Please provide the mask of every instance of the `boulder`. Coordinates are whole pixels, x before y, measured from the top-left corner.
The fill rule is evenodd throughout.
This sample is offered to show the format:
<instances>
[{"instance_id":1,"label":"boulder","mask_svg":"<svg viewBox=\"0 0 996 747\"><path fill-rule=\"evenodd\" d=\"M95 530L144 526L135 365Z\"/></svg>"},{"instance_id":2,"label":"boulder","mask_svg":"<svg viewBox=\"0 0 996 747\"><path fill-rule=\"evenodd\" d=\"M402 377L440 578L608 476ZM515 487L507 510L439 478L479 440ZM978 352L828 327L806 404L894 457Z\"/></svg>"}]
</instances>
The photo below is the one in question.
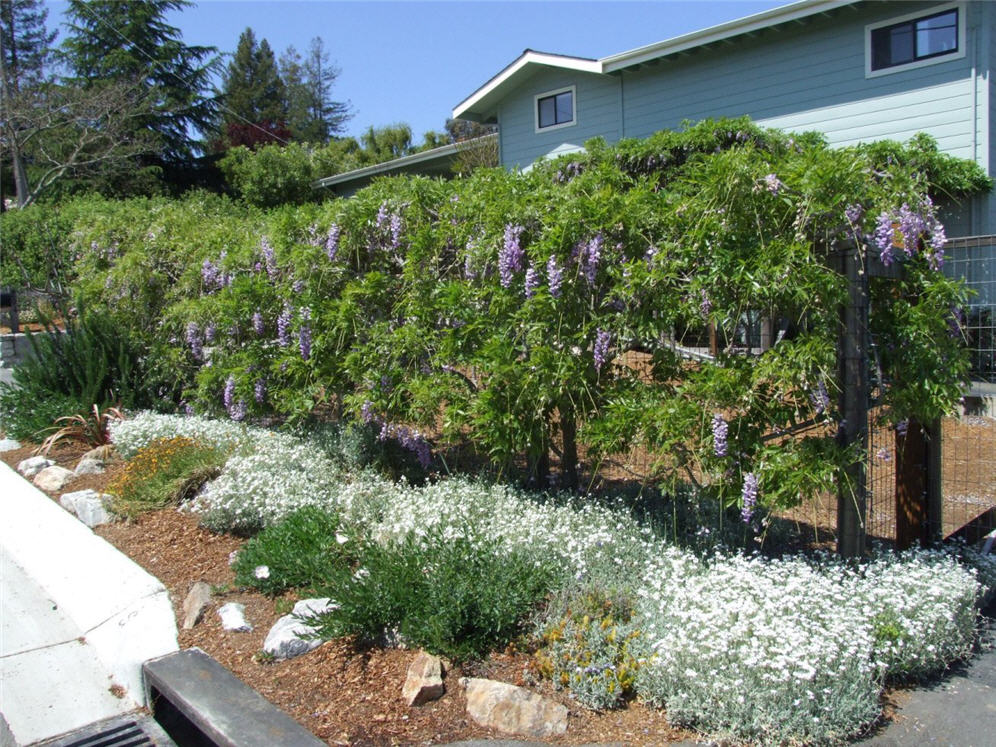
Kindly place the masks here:
<instances>
[{"instance_id":1,"label":"boulder","mask_svg":"<svg viewBox=\"0 0 996 747\"><path fill-rule=\"evenodd\" d=\"M478 724L510 734L541 738L564 734L567 728L567 708L559 704L519 687L495 681L475 678L462 678L461 682L466 688L468 714Z\"/></svg>"},{"instance_id":2,"label":"boulder","mask_svg":"<svg viewBox=\"0 0 996 747\"><path fill-rule=\"evenodd\" d=\"M245 606L239 603L231 602L222 606L218 611L224 629L229 631L244 632L248 632L252 631L252 627L245 618Z\"/></svg>"},{"instance_id":3,"label":"boulder","mask_svg":"<svg viewBox=\"0 0 996 747\"><path fill-rule=\"evenodd\" d=\"M36 487L49 492L56 492L62 490L76 475L72 471L56 465L52 465L44 468L34 476L33 481Z\"/></svg>"},{"instance_id":4,"label":"boulder","mask_svg":"<svg viewBox=\"0 0 996 747\"><path fill-rule=\"evenodd\" d=\"M17 441L9 438L0 439L0 452L5 452L15 450L21 448L21 444Z\"/></svg>"},{"instance_id":5,"label":"boulder","mask_svg":"<svg viewBox=\"0 0 996 747\"><path fill-rule=\"evenodd\" d=\"M93 459L81 459L78 463L74 471L75 475L97 474L101 474L105 472L104 462Z\"/></svg>"},{"instance_id":6,"label":"boulder","mask_svg":"<svg viewBox=\"0 0 996 747\"><path fill-rule=\"evenodd\" d=\"M17 466L17 471L23 476L27 478L32 478L44 469L55 464L54 461L40 455L38 456L30 457L19 462Z\"/></svg>"},{"instance_id":7,"label":"boulder","mask_svg":"<svg viewBox=\"0 0 996 747\"><path fill-rule=\"evenodd\" d=\"M203 581L198 581L193 585L185 599L182 606L183 618L182 627L185 631L192 629L200 620L212 601L211 586Z\"/></svg>"},{"instance_id":8,"label":"boulder","mask_svg":"<svg viewBox=\"0 0 996 747\"><path fill-rule=\"evenodd\" d=\"M59 500L61 505L76 516L90 528L103 524L111 522L113 518L109 511L108 506L111 496L107 494L102 494L90 489L62 494Z\"/></svg>"},{"instance_id":9,"label":"boulder","mask_svg":"<svg viewBox=\"0 0 996 747\"><path fill-rule=\"evenodd\" d=\"M445 687L442 679L443 667L439 657L420 651L408 668L405 682L402 689L402 695L409 706L419 706L442 697L445 692Z\"/></svg>"},{"instance_id":10,"label":"boulder","mask_svg":"<svg viewBox=\"0 0 996 747\"><path fill-rule=\"evenodd\" d=\"M287 659L302 655L316 648L322 643L322 639L309 637L316 629L301 619L333 609L338 608L329 598L304 599L296 603L291 613L280 618L267 633L262 649L276 659Z\"/></svg>"},{"instance_id":11,"label":"boulder","mask_svg":"<svg viewBox=\"0 0 996 747\"><path fill-rule=\"evenodd\" d=\"M80 461L96 461L104 463L111 460L114 454L114 446L111 444L107 444L93 448L80 456Z\"/></svg>"}]
</instances>

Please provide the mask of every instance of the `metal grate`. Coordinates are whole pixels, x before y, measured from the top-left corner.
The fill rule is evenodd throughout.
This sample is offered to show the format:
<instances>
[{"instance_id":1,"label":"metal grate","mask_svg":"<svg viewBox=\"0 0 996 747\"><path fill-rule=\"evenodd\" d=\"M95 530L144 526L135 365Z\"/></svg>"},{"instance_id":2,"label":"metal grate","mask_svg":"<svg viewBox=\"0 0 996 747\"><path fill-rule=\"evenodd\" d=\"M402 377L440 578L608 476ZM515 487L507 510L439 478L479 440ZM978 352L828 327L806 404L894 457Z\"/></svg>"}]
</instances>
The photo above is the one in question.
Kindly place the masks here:
<instances>
[{"instance_id":1,"label":"metal grate","mask_svg":"<svg viewBox=\"0 0 996 747\"><path fill-rule=\"evenodd\" d=\"M43 743L38 747L176 747L176 745L157 723L147 716L137 717L133 716L118 718L93 724L69 734Z\"/></svg>"}]
</instances>

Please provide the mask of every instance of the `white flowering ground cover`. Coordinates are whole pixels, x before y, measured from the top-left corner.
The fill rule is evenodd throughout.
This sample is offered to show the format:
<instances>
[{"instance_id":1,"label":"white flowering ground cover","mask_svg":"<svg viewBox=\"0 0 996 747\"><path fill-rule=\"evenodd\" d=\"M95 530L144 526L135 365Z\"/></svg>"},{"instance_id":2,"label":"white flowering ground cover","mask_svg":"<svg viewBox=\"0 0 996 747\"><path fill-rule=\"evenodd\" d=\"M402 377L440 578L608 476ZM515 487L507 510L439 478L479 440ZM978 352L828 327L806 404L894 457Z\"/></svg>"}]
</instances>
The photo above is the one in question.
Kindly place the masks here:
<instances>
[{"instance_id":1,"label":"white flowering ground cover","mask_svg":"<svg viewBox=\"0 0 996 747\"><path fill-rule=\"evenodd\" d=\"M720 552L706 557L668 544L631 517L621 504L594 504L591 499L542 498L505 486L452 477L424 487L393 483L370 473L348 474L317 447L299 439L233 423L143 413L113 426L113 441L128 456L156 438L183 435L222 445L233 451L220 477L208 485L193 507L213 530L245 531L273 524L301 505L316 505L338 512L344 533L387 541L414 535L497 539L562 567L562 584L631 596L636 611L629 627L639 631L640 665L635 688L641 698L665 707L671 720L719 736L770 744L834 742L852 735L880 715L879 697L885 680L935 673L970 653L976 636L977 602L996 582L994 563L977 555L969 566L945 551L921 551L881 555L857 567L832 557L767 559Z\"/></svg>"}]
</instances>

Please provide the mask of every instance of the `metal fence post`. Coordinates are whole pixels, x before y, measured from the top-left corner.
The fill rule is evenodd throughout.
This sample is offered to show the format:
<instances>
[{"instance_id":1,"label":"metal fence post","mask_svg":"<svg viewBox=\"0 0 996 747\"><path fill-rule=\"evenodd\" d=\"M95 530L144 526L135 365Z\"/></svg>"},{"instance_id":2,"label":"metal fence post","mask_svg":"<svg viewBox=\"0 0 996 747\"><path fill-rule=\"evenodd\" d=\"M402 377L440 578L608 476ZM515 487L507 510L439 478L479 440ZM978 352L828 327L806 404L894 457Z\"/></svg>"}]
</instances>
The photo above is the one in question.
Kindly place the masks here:
<instances>
[{"instance_id":1,"label":"metal fence post","mask_svg":"<svg viewBox=\"0 0 996 747\"><path fill-rule=\"evenodd\" d=\"M838 380L842 421L839 428L838 441L844 447L856 446L860 457L843 469L838 486L838 553L846 558L860 557L865 553L867 496L866 467L868 444L868 406L869 386L868 363L868 317L869 303L868 280L862 248L851 241L839 245L840 268L848 284L848 299L840 314L840 324L838 342Z\"/></svg>"}]
</instances>

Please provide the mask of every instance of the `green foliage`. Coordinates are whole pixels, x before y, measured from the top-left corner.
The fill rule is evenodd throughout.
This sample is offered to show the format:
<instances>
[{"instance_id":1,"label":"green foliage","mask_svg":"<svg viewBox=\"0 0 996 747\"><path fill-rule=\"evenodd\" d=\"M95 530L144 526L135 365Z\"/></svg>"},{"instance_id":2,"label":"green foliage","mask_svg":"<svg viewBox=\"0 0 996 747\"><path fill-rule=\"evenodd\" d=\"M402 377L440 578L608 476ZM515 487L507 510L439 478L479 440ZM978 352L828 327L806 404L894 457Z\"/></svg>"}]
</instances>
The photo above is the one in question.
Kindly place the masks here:
<instances>
[{"instance_id":1,"label":"green foliage","mask_svg":"<svg viewBox=\"0 0 996 747\"><path fill-rule=\"evenodd\" d=\"M316 177L308 148L295 142L285 146L276 144L265 145L254 151L244 146L229 149L219 165L229 183L246 202L257 207L268 208L284 204L298 204L314 199L312 183Z\"/></svg>"},{"instance_id":2,"label":"green foliage","mask_svg":"<svg viewBox=\"0 0 996 747\"><path fill-rule=\"evenodd\" d=\"M641 447L656 457L653 478L666 489L689 480L703 499L739 507L748 478L757 479L761 507L783 507L835 486L837 467L858 457L836 444L836 336L847 284L834 268L833 245L856 238L874 256L878 217L932 199L979 190L988 183L978 167L941 156L924 137L904 146L830 149L819 135L789 136L740 119L709 121L611 147L593 140L584 152L537 164L527 175L483 168L450 183L410 176L378 180L349 200L245 213L227 201L196 196L179 203L129 201L77 225L73 233L82 297L142 334L198 410L244 419L280 417L303 423L318 409L369 423L353 451L370 460L370 436L424 458L429 436L437 456L468 441L499 470L524 469L535 484L580 485L579 452L595 460ZM926 421L955 406L967 359L961 342L950 334L952 309L963 305L962 289L933 268L926 253L912 251L900 283L873 282L871 323L883 391L895 417ZM265 160L304 151L265 149L232 153L269 188ZM368 137L370 150L396 153L411 144L398 132ZM718 415L729 431L725 454L717 451L712 425ZM709 354L710 329L715 330L717 355ZM272 205L279 190L257 201ZM561 474L549 474L555 454Z\"/></svg>"},{"instance_id":3,"label":"green foliage","mask_svg":"<svg viewBox=\"0 0 996 747\"><path fill-rule=\"evenodd\" d=\"M219 475L227 455L217 448L186 437L173 437L155 440L136 454L108 487L108 491L114 496L111 507L114 512L126 516L133 517L147 511L181 503L193 498L204 484Z\"/></svg>"},{"instance_id":4,"label":"green foliage","mask_svg":"<svg viewBox=\"0 0 996 747\"><path fill-rule=\"evenodd\" d=\"M325 638L353 634L372 641L395 635L411 646L421 647L456 660L479 658L511 641L521 632L523 621L550 588L554 574L549 567L535 561L532 555L505 545L500 541L480 538L430 536L420 539L410 536L401 542L385 546L369 541L359 550L355 570L348 570L332 580L326 591L341 607L318 617L320 635Z\"/></svg>"},{"instance_id":5,"label":"green foliage","mask_svg":"<svg viewBox=\"0 0 996 747\"><path fill-rule=\"evenodd\" d=\"M320 507L308 506L295 511L279 523L267 528L251 539L239 552L234 565L237 584L253 587L268 595L276 595L291 589L314 589L326 585L329 580L349 568L352 558L352 549L359 541L345 534L336 515Z\"/></svg>"}]
</instances>

